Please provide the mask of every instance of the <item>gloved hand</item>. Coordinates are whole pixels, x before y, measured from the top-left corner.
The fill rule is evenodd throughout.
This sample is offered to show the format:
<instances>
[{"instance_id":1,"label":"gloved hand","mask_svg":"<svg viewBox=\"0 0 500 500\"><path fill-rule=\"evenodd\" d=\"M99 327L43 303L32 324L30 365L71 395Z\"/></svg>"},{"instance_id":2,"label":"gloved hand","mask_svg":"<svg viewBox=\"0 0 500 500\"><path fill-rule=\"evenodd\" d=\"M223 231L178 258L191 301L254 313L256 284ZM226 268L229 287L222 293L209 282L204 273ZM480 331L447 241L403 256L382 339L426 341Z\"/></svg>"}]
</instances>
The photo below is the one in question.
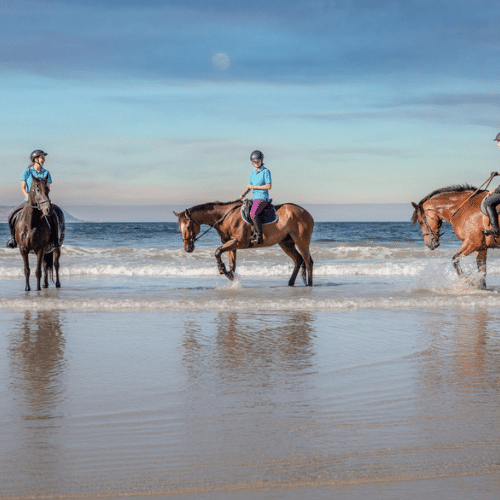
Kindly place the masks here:
<instances>
[{"instance_id":1,"label":"gloved hand","mask_svg":"<svg viewBox=\"0 0 500 500\"><path fill-rule=\"evenodd\" d=\"M490 177L494 177L499 175L499 173L494 171L495 172L491 172Z\"/></svg>"}]
</instances>

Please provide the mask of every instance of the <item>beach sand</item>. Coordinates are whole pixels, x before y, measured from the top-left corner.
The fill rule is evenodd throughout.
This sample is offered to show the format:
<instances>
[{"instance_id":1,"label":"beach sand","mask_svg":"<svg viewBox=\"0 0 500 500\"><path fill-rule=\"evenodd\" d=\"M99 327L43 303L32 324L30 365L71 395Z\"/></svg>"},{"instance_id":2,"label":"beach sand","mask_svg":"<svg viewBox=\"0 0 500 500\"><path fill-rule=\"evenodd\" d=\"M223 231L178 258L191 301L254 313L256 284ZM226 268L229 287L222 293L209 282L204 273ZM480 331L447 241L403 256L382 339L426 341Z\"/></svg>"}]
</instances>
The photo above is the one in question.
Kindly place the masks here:
<instances>
[{"instance_id":1,"label":"beach sand","mask_svg":"<svg viewBox=\"0 0 500 500\"><path fill-rule=\"evenodd\" d=\"M423 498L458 499L497 499L500 491L500 380L500 311L494 308L313 310L131 310L45 310L0 309L0 425L0 498L129 498L162 497L192 499L300 499L304 498L377 499ZM304 288L290 291L295 294L310 293ZM22 286L22 282L13 280L8 286Z\"/></svg>"}]
</instances>

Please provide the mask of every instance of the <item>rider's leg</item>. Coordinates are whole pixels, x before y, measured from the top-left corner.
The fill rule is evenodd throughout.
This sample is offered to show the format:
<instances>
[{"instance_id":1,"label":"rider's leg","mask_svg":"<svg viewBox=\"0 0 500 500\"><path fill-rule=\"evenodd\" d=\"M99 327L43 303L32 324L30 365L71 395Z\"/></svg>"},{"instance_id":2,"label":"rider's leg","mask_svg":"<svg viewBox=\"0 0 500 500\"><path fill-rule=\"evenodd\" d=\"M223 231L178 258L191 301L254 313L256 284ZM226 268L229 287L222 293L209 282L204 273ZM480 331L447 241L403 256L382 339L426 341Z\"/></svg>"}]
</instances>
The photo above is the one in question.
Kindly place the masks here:
<instances>
[{"instance_id":1,"label":"rider's leg","mask_svg":"<svg viewBox=\"0 0 500 500\"><path fill-rule=\"evenodd\" d=\"M254 199L250 213L251 218L254 231L251 241L256 241L260 246L263 242L262 233L262 226L260 220L258 216L262 211L268 203L266 200L258 199Z\"/></svg>"},{"instance_id":2,"label":"rider's leg","mask_svg":"<svg viewBox=\"0 0 500 500\"><path fill-rule=\"evenodd\" d=\"M9 227L11 235L11 237L8 241L6 245L9 248L16 248L17 244L15 238L15 223L18 215L21 210L25 207L26 203L26 201L19 206L9 215L8 222Z\"/></svg>"},{"instance_id":3,"label":"rider's leg","mask_svg":"<svg viewBox=\"0 0 500 500\"><path fill-rule=\"evenodd\" d=\"M500 235L500 231L498 215L496 207L500 202L500 193L494 193L494 194L485 199L484 205L489 217L491 228L490 230L482 230L484 234L494 236L492 237L496 238Z\"/></svg>"}]
</instances>

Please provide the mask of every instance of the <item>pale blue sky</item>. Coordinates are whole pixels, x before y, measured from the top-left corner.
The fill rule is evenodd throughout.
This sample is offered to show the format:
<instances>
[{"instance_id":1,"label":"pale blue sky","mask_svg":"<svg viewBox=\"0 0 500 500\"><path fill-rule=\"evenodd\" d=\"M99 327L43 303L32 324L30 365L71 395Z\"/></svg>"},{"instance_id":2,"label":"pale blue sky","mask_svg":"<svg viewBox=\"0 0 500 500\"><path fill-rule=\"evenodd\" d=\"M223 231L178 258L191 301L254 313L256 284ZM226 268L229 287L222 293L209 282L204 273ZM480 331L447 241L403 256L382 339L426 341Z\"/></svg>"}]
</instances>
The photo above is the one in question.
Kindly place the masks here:
<instances>
[{"instance_id":1,"label":"pale blue sky","mask_svg":"<svg viewBox=\"0 0 500 500\"><path fill-rule=\"evenodd\" d=\"M499 57L500 53L500 6L494 1L258 1L246 0L104 1L0 0L0 72L0 131L3 147L4 181L0 188L3 205L21 202L20 177L32 150L40 147L49 153L46 165L53 177L52 199L60 205L124 204L129 205L188 204L237 198L247 184L251 168L249 153L260 148L273 175L272 196L276 202L317 203L404 203L419 200L435 188L458 183L482 184L492 170L500 170L500 154L492 140L500 129Z\"/></svg>"}]
</instances>

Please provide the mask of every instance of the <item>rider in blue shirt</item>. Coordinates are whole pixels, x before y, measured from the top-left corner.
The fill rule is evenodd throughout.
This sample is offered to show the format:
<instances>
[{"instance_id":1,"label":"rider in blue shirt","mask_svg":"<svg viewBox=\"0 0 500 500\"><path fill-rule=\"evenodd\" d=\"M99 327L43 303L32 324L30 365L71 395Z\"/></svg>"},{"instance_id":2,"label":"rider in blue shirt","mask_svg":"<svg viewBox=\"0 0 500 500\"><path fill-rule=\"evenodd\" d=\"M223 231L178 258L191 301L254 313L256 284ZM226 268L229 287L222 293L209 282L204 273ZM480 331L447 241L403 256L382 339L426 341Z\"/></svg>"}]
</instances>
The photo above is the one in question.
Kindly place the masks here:
<instances>
[{"instance_id":1,"label":"rider in blue shirt","mask_svg":"<svg viewBox=\"0 0 500 500\"><path fill-rule=\"evenodd\" d=\"M16 248L17 244L15 240L15 220L18 214L26 205L29 195L29 191L34 177L39 178L45 178L48 185L52 183L52 179L49 171L43 168L47 154L41 150L36 150L31 153L30 159L32 163L28 168L23 171L21 178L21 190L26 200L10 214L8 221L11 234L11 237L7 243L7 247L12 248ZM54 243L54 246L59 247L60 243L58 233L57 223L50 218L51 234L51 238ZM50 186L46 187L50 190Z\"/></svg>"},{"instance_id":2,"label":"rider in blue shirt","mask_svg":"<svg viewBox=\"0 0 500 500\"><path fill-rule=\"evenodd\" d=\"M250 215L254 229L255 237L251 241L256 241L260 245L263 243L262 228L258 215L266 206L269 201L269 191L272 186L271 173L263 164L264 156L261 151L256 150L251 153L250 159L255 169L251 172L249 183L240 198L244 198L248 191L253 190L253 200Z\"/></svg>"}]
</instances>

